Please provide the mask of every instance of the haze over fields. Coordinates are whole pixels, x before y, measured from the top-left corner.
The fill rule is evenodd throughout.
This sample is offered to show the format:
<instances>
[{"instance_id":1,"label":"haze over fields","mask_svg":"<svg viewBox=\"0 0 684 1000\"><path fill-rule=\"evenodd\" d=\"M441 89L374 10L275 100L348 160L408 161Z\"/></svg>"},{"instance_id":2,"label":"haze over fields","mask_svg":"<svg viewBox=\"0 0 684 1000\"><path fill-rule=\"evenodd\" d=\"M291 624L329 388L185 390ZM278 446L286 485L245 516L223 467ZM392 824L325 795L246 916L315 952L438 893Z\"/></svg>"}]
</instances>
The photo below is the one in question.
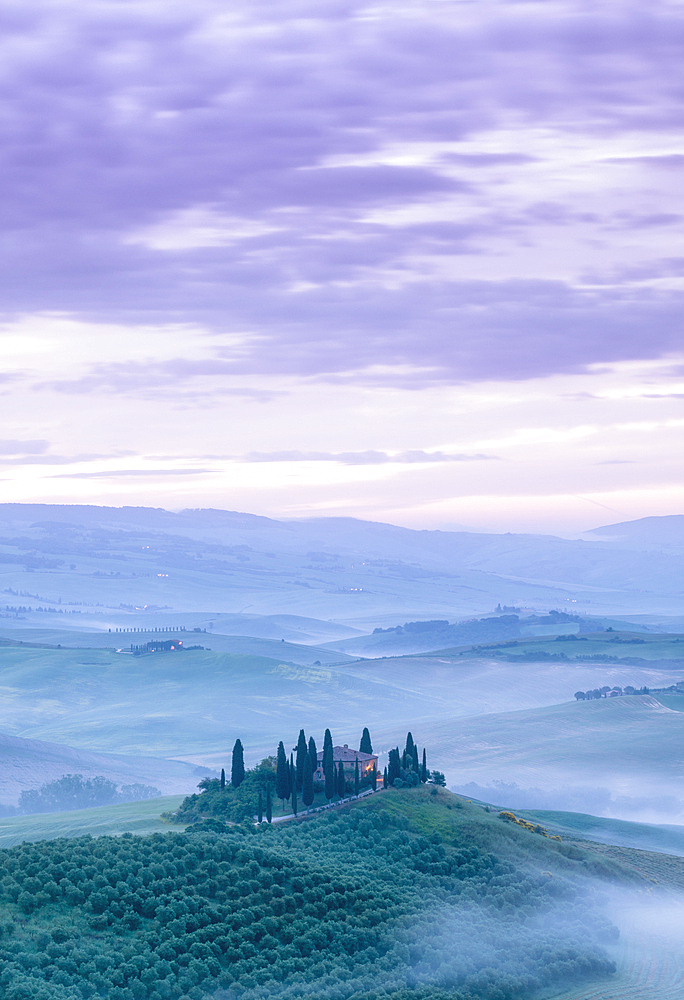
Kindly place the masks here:
<instances>
[{"instance_id":1,"label":"haze over fields","mask_svg":"<svg viewBox=\"0 0 684 1000\"><path fill-rule=\"evenodd\" d=\"M421 531L346 519L284 522L224 511L5 505L0 508L0 638L0 686L4 699L4 730L8 737L48 741L82 752L131 755L131 767L145 770L144 757L172 758L213 770L226 765L234 737L241 736L250 762L273 752L273 736L295 720L318 735L329 725L340 740L352 743L370 719L383 756L396 741L396 731L411 727L452 784L496 797L505 788L518 806L558 808L563 795L572 808L607 816L668 822L684 821L684 768L677 694L662 702L638 696L576 704L573 693L603 687L666 689L684 679L684 640L680 640L684 516L599 527L582 539ZM21 788L40 785L41 772L8 760L0 784L0 802L14 803ZM200 649L138 657L129 652L161 631ZM179 774L177 787L164 783L163 791L187 790ZM93 773L84 757L80 769Z\"/></svg>"}]
</instances>

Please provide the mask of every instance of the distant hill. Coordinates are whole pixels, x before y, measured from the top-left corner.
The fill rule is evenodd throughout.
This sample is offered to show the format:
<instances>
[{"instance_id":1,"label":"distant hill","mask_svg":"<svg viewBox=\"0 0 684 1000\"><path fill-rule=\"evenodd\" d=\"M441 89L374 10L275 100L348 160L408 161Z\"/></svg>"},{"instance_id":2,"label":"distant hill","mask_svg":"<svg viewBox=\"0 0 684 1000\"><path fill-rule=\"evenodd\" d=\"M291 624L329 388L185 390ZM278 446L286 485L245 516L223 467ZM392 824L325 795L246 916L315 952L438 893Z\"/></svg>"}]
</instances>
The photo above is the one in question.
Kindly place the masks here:
<instances>
[{"instance_id":1,"label":"distant hill","mask_svg":"<svg viewBox=\"0 0 684 1000\"><path fill-rule=\"evenodd\" d=\"M0 733L0 804L15 804L21 791L38 787L47 782L55 780L66 774L82 774L86 779L101 775L118 785L140 783L155 786L166 794L194 791L198 782L206 770L186 763L152 757L99 753L45 741L21 738Z\"/></svg>"},{"instance_id":2,"label":"distant hill","mask_svg":"<svg viewBox=\"0 0 684 1000\"><path fill-rule=\"evenodd\" d=\"M177 513L153 508L4 504L0 506L0 600L7 608L54 607L54 614L107 608L112 622L120 626L126 618L190 612L258 616L296 616L320 621L335 620L364 631L421 619L459 619L491 613L497 605L546 610L554 608L589 614L679 613L684 583L684 565L677 550L666 544L644 553L631 541L600 528L577 541L545 536L417 530L344 517L285 521L221 510L186 510ZM313 641L340 639L312 627Z\"/></svg>"},{"instance_id":3,"label":"distant hill","mask_svg":"<svg viewBox=\"0 0 684 1000\"><path fill-rule=\"evenodd\" d=\"M602 526L585 533L586 537L592 537L621 547L640 550L660 549L665 546L669 550L684 550L684 515L648 516L641 519Z\"/></svg>"}]
</instances>

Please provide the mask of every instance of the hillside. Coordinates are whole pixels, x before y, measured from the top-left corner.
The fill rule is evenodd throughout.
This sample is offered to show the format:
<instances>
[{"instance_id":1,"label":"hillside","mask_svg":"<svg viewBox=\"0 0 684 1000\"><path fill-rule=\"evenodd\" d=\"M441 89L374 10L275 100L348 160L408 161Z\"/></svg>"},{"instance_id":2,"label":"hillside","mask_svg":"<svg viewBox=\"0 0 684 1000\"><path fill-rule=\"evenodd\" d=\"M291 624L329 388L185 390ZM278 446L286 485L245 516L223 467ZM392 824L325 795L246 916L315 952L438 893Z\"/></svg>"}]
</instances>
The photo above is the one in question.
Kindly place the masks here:
<instances>
[{"instance_id":1,"label":"hillside","mask_svg":"<svg viewBox=\"0 0 684 1000\"><path fill-rule=\"evenodd\" d=\"M397 728L408 729L419 723L426 732L441 720L552 705L570 698L574 692L606 683L653 687L668 686L681 675L661 667L581 663L531 663L522 670L518 663L501 663L490 657L428 656L343 663L339 666L300 666L271 658L202 651L135 657L105 649L49 649L0 645L0 690L4 696L3 723L5 733L101 752L188 759L210 767L224 767L236 736L243 740L250 762L273 752L273 731L289 731L293 717L319 736L328 725L339 740L353 744L368 723L388 733L386 742L377 737L378 748L388 751Z\"/></svg>"},{"instance_id":2,"label":"hillside","mask_svg":"<svg viewBox=\"0 0 684 1000\"><path fill-rule=\"evenodd\" d=\"M417 723L412 730L415 740L432 748L432 764L445 771L450 784L484 800L517 807L561 809L656 823L681 823L684 819L684 713L670 709L651 696L635 696L557 705L523 711Z\"/></svg>"},{"instance_id":3,"label":"hillside","mask_svg":"<svg viewBox=\"0 0 684 1000\"><path fill-rule=\"evenodd\" d=\"M646 552L608 540L568 540L548 536L422 531L347 518L325 518L286 522L221 510L187 510L176 513L152 508L109 508L74 505L0 504L0 591L8 592L10 605L53 605L65 611L104 606L114 613L139 608L266 615L283 614L340 621L352 626L398 624L419 618L459 618L490 612L500 602L506 606L572 608L600 614L656 613L679 614L679 595L684 589L684 570L676 552L667 546Z\"/></svg>"},{"instance_id":4,"label":"hillside","mask_svg":"<svg viewBox=\"0 0 684 1000\"><path fill-rule=\"evenodd\" d=\"M450 655L469 658L473 656L494 657L504 662L523 663L561 661L636 665L654 663L666 669L684 669L684 637L681 633L652 635L640 632L616 631L612 629L608 631L582 634L560 634L553 636L540 636L511 641L489 642L475 646L470 645L462 648L446 648L432 651L429 655L443 656Z\"/></svg>"},{"instance_id":5,"label":"hillside","mask_svg":"<svg viewBox=\"0 0 684 1000\"><path fill-rule=\"evenodd\" d=\"M169 825L161 820L162 812L176 810L183 800L183 795L167 795L150 800L53 813L6 817L0 818L0 849L27 842L86 836L117 836L126 833L140 835L168 832Z\"/></svg>"},{"instance_id":6,"label":"hillside","mask_svg":"<svg viewBox=\"0 0 684 1000\"><path fill-rule=\"evenodd\" d=\"M294 824L218 832L194 827L185 833L134 837L61 840L3 850L2 925L13 927L10 941L0 940L6 995L65 1000L75 987L81 995L144 998L211 996L218 988L236 990L248 1000L263 996L298 997L309 1000L385 997L407 1000L417 994L424 1000L491 1000L496 996L527 997L531 991L614 979L617 935L586 879L600 878L641 889L650 883L640 872L587 850L573 849L504 821L447 793L421 789L381 793L342 809Z\"/></svg>"},{"instance_id":7,"label":"hillside","mask_svg":"<svg viewBox=\"0 0 684 1000\"><path fill-rule=\"evenodd\" d=\"M19 794L22 790L36 788L47 782L55 780L66 774L80 774L87 778L102 776L118 785L139 783L153 786L166 794L193 791L205 771L187 763L148 756L99 753L35 739L27 739L0 733L0 804L16 804Z\"/></svg>"}]
</instances>

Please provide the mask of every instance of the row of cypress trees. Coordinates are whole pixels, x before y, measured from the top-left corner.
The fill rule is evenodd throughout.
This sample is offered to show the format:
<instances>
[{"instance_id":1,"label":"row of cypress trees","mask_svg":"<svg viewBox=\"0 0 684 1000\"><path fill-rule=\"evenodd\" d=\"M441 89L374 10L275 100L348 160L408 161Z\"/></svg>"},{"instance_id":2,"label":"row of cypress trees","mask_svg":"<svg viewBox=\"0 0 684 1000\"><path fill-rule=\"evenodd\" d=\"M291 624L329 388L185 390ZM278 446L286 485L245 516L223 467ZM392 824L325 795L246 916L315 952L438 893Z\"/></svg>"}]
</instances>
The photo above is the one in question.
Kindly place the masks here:
<instances>
[{"instance_id":1,"label":"row of cypress trees","mask_svg":"<svg viewBox=\"0 0 684 1000\"><path fill-rule=\"evenodd\" d=\"M286 800L291 800L294 814L297 814L299 794L304 805L308 808L314 803L314 774L318 765L318 753L313 736L307 741L304 729L301 729L296 747L288 761L283 742L279 743L277 754L276 773L276 794L284 806ZM324 736L322 765L325 798L330 801L337 796L341 798L348 792L347 783L352 785L354 794L358 795L362 781L357 758L352 773L348 775L341 760L336 766L333 757L333 743L330 730L326 728ZM359 750L372 755L372 745L369 731L366 726L363 731ZM370 773L370 786L374 788L377 778L375 766Z\"/></svg>"}]
</instances>

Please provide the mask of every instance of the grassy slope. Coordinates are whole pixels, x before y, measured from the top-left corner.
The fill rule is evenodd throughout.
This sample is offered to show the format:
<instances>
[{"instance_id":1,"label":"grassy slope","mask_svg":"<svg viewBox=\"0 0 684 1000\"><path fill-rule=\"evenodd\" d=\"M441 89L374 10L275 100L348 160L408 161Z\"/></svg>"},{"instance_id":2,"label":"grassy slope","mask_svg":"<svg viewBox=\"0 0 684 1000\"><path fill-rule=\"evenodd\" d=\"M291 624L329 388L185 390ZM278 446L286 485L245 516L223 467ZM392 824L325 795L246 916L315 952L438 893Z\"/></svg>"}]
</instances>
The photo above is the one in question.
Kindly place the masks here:
<instances>
[{"instance_id":1,"label":"grassy slope","mask_svg":"<svg viewBox=\"0 0 684 1000\"><path fill-rule=\"evenodd\" d=\"M3 698L3 730L7 733L101 751L162 756L183 756L213 766L224 766L235 737L241 736L250 761L273 751L273 736L287 738L295 722L322 740L323 729L330 725L335 741L355 743L364 725L387 732L377 743L381 751L395 744L397 731L417 725L425 734L428 747L443 739L439 729L432 733L441 720L550 705L570 698L575 690L608 684L660 686L671 683L673 675L664 669L597 664L507 664L488 659L442 656L412 657L346 664L335 668L297 666L277 659L203 651L134 657L105 650L45 649L0 645L0 694Z\"/></svg>"},{"instance_id":2,"label":"grassy slope","mask_svg":"<svg viewBox=\"0 0 684 1000\"><path fill-rule=\"evenodd\" d=\"M571 839L580 838L585 840L684 857L684 826L646 824L593 816L588 814L547 810L516 810L516 814L547 827L549 831Z\"/></svg>"},{"instance_id":3,"label":"grassy slope","mask_svg":"<svg viewBox=\"0 0 684 1000\"><path fill-rule=\"evenodd\" d=\"M531 710L416 724L412 731L419 744L429 746L431 762L460 784L472 781L487 783L498 780L556 788L564 785L610 785L612 781L623 793L638 784L664 794L666 788L683 793L682 766L684 759L684 713L669 710L651 696L634 696L577 703L573 702Z\"/></svg>"},{"instance_id":4,"label":"grassy slope","mask_svg":"<svg viewBox=\"0 0 684 1000\"><path fill-rule=\"evenodd\" d=\"M541 653L564 654L569 658L591 655L605 655L616 661L626 658L672 661L674 668L684 662L684 636L676 633L651 635L640 632L621 631L612 633L604 632L591 633L580 639L568 640L545 636L538 636L514 641L479 644L478 655L522 657ZM445 655L470 656L475 647L467 646L437 650L427 655L441 656ZM634 643L629 640L641 640Z\"/></svg>"},{"instance_id":5,"label":"grassy slope","mask_svg":"<svg viewBox=\"0 0 684 1000\"><path fill-rule=\"evenodd\" d=\"M183 796L165 796L152 800L57 813L0 818L0 848L5 848L26 841L50 840L63 837L72 838L89 834L93 836L108 835L117 835L128 832L141 835L167 831L171 828L160 819L161 813L176 810L183 800ZM184 829L180 825L171 829Z\"/></svg>"}]
</instances>

